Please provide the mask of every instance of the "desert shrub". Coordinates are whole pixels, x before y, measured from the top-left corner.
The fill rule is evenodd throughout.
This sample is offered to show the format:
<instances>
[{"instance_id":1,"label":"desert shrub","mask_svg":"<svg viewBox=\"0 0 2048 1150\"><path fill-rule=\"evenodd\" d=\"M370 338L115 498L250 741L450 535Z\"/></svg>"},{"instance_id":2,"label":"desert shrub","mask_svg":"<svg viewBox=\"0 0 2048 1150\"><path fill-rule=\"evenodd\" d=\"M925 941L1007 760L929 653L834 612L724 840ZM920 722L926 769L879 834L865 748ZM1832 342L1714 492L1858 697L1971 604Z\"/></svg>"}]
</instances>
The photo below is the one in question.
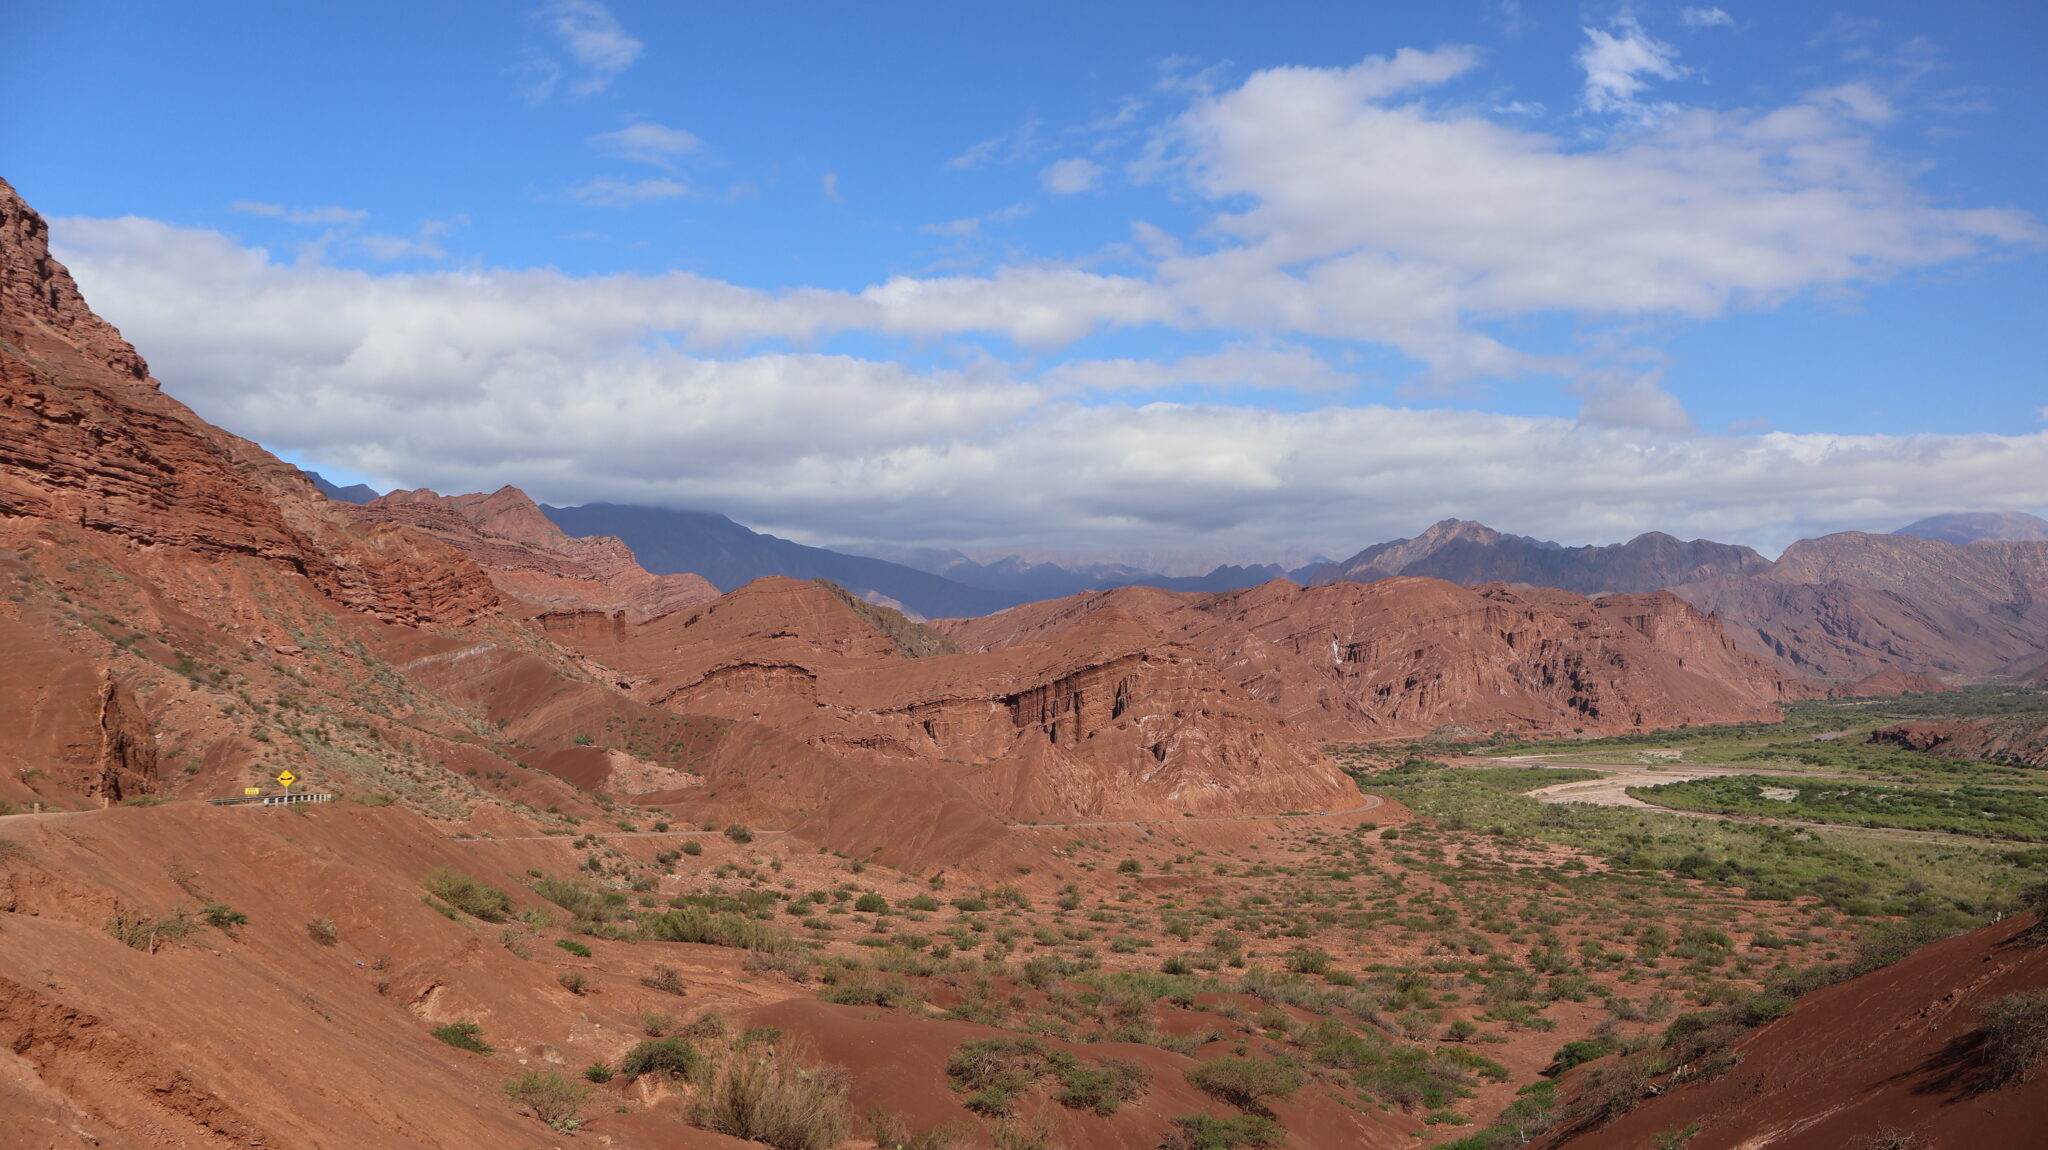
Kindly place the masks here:
<instances>
[{"instance_id":1,"label":"desert shrub","mask_svg":"<svg viewBox=\"0 0 2048 1150\"><path fill-rule=\"evenodd\" d=\"M183 940L191 935L194 925L184 910L180 910L163 919L153 919L139 912L121 908L102 925L105 932L129 947L151 953L164 944Z\"/></svg>"},{"instance_id":2,"label":"desert shrub","mask_svg":"<svg viewBox=\"0 0 2048 1150\"><path fill-rule=\"evenodd\" d=\"M906 901L903 905L910 910L924 912L929 912L938 910L941 904L935 899L925 894L919 894Z\"/></svg>"},{"instance_id":3,"label":"desert shrub","mask_svg":"<svg viewBox=\"0 0 2048 1150\"><path fill-rule=\"evenodd\" d=\"M1307 947L1301 947L1290 952L1287 957L1287 968L1294 973L1323 975L1329 971L1333 960L1330 954L1319 949Z\"/></svg>"},{"instance_id":4,"label":"desert shrub","mask_svg":"<svg viewBox=\"0 0 2048 1150\"><path fill-rule=\"evenodd\" d=\"M754 950L748 952L742 960L742 969L752 973L771 973L780 975L799 983L808 982L812 975L812 961L806 952L794 950L786 951L772 951Z\"/></svg>"},{"instance_id":5,"label":"desert shrub","mask_svg":"<svg viewBox=\"0 0 2048 1150\"><path fill-rule=\"evenodd\" d=\"M1122 1103L1140 1099L1149 1087L1149 1076L1138 1063L1119 1059L1104 1059L1092 1070L1069 1055L1055 1065L1062 1087L1055 1095L1055 1101L1071 1109L1086 1109L1105 1116L1115 1113Z\"/></svg>"},{"instance_id":6,"label":"desert shrub","mask_svg":"<svg viewBox=\"0 0 2048 1150\"><path fill-rule=\"evenodd\" d=\"M529 1111L534 1117L552 1128L563 1131L574 1130L580 1123L580 1111L591 1092L591 1087L576 1084L552 1071L527 1070L503 1083L502 1090L513 1103Z\"/></svg>"},{"instance_id":7,"label":"desert shrub","mask_svg":"<svg viewBox=\"0 0 2048 1150\"><path fill-rule=\"evenodd\" d=\"M1050 1066L1049 1051L1038 1039L1019 1037L970 1041L957 1048L947 1061L946 1072L954 1091L968 1094L964 1103L970 1110L993 1116L1006 1116L1011 1112L1015 1097L1029 1089Z\"/></svg>"},{"instance_id":8,"label":"desert shrub","mask_svg":"<svg viewBox=\"0 0 2048 1150\"><path fill-rule=\"evenodd\" d=\"M564 971L558 973L556 977L558 984L571 993L577 995L583 995L591 989L593 984L589 977L580 971Z\"/></svg>"},{"instance_id":9,"label":"desert shrub","mask_svg":"<svg viewBox=\"0 0 2048 1150\"><path fill-rule=\"evenodd\" d=\"M1633 1109L1653 1092L1652 1077L1658 1064L1648 1051L1589 1069L1584 1081L1566 1108L1566 1118L1574 1130L1598 1127Z\"/></svg>"},{"instance_id":10,"label":"desert shrub","mask_svg":"<svg viewBox=\"0 0 2048 1150\"><path fill-rule=\"evenodd\" d=\"M648 1039L637 1044L620 1061L619 1070L630 1079L652 1074L672 1081L701 1081L706 1067L705 1059L693 1043L679 1035Z\"/></svg>"},{"instance_id":11,"label":"desert shrub","mask_svg":"<svg viewBox=\"0 0 2048 1150\"><path fill-rule=\"evenodd\" d=\"M1285 1136L1285 1129L1271 1119L1256 1115L1241 1115L1225 1118L1197 1114L1179 1116L1174 1119L1175 1128L1163 1144L1168 1150L1238 1150L1242 1148L1265 1148L1279 1145Z\"/></svg>"},{"instance_id":12,"label":"desert shrub","mask_svg":"<svg viewBox=\"0 0 2048 1150\"><path fill-rule=\"evenodd\" d=\"M680 844L681 853L694 857L701 856L704 850L700 841L693 839L689 839Z\"/></svg>"},{"instance_id":13,"label":"desert shrub","mask_svg":"<svg viewBox=\"0 0 2048 1150\"><path fill-rule=\"evenodd\" d=\"M964 1150L972 1144L971 1136L965 1129L949 1124L919 1132L913 1131L905 1119L877 1109L869 1114L870 1135L878 1150Z\"/></svg>"},{"instance_id":14,"label":"desert shrub","mask_svg":"<svg viewBox=\"0 0 2048 1150\"><path fill-rule=\"evenodd\" d=\"M428 872L421 884L432 894L450 906L471 916L489 922L502 922L509 916L511 903L507 894L470 875L444 866Z\"/></svg>"},{"instance_id":15,"label":"desert shrub","mask_svg":"<svg viewBox=\"0 0 2048 1150\"><path fill-rule=\"evenodd\" d=\"M686 993L686 987L678 971L666 965L656 965L651 973L640 978L641 985L655 990L674 995L681 996Z\"/></svg>"},{"instance_id":16,"label":"desert shrub","mask_svg":"<svg viewBox=\"0 0 2048 1150\"><path fill-rule=\"evenodd\" d=\"M751 830L742 824L735 823L727 826L722 833L731 841L737 844L744 844L752 842L755 836Z\"/></svg>"},{"instance_id":17,"label":"desert shrub","mask_svg":"<svg viewBox=\"0 0 2048 1150\"><path fill-rule=\"evenodd\" d=\"M307 928L310 937L323 946L335 946L338 941L338 929L331 919L317 918L308 921Z\"/></svg>"},{"instance_id":18,"label":"desert shrub","mask_svg":"<svg viewBox=\"0 0 2048 1150\"><path fill-rule=\"evenodd\" d=\"M1981 1008L1984 1026L1979 1056L1988 1073L1987 1087L1995 1089L2030 1081L2048 1056L2048 990L2030 990L2007 995L1990 1001Z\"/></svg>"},{"instance_id":19,"label":"desert shrub","mask_svg":"<svg viewBox=\"0 0 2048 1150\"><path fill-rule=\"evenodd\" d=\"M890 908L887 899L878 893L868 892L861 895L855 903L855 910L864 913L886 913Z\"/></svg>"},{"instance_id":20,"label":"desert shrub","mask_svg":"<svg viewBox=\"0 0 2048 1150\"><path fill-rule=\"evenodd\" d=\"M878 978L864 970L827 972L833 984L819 994L820 1001L842 1005L895 1007L909 1005L917 1001L916 994L908 981L900 976Z\"/></svg>"},{"instance_id":21,"label":"desert shrub","mask_svg":"<svg viewBox=\"0 0 2048 1150\"><path fill-rule=\"evenodd\" d=\"M593 953L590 947L580 942L570 939L559 939L555 944L558 948L562 949L575 956L583 958L591 958Z\"/></svg>"},{"instance_id":22,"label":"desert shrub","mask_svg":"<svg viewBox=\"0 0 2048 1150\"><path fill-rule=\"evenodd\" d=\"M585 1078L592 1083L601 1084L611 1081L616 1075L616 1070L606 1062L600 1060L585 1068L583 1072Z\"/></svg>"},{"instance_id":23,"label":"desert shrub","mask_svg":"<svg viewBox=\"0 0 2048 1150\"><path fill-rule=\"evenodd\" d=\"M1568 1042L1555 1053L1551 1062L1542 1072L1545 1076L1555 1077L1577 1066L1607 1056L1617 1049L1613 1043L1604 1039L1589 1039Z\"/></svg>"},{"instance_id":24,"label":"desert shrub","mask_svg":"<svg viewBox=\"0 0 2048 1150\"><path fill-rule=\"evenodd\" d=\"M1226 1057L1200 1063L1184 1072L1187 1081L1195 1087L1241 1109L1255 1111L1262 1109L1265 1098L1287 1096L1307 1083L1307 1073L1289 1058Z\"/></svg>"},{"instance_id":25,"label":"desert shrub","mask_svg":"<svg viewBox=\"0 0 2048 1150\"><path fill-rule=\"evenodd\" d=\"M662 1012L645 1012L636 1017L647 1036L658 1038L677 1028L680 1021L675 1016Z\"/></svg>"},{"instance_id":26,"label":"desert shrub","mask_svg":"<svg viewBox=\"0 0 2048 1150\"><path fill-rule=\"evenodd\" d=\"M770 952L795 951L805 946L797 938L760 921L729 912L713 912L701 906L692 905L665 912L642 924L641 932L644 937L659 941L696 943Z\"/></svg>"},{"instance_id":27,"label":"desert shrub","mask_svg":"<svg viewBox=\"0 0 2048 1150\"><path fill-rule=\"evenodd\" d=\"M451 1046L485 1055L491 1054L493 1049L482 1037L480 1023L465 1018L433 1029L430 1033L437 1039Z\"/></svg>"},{"instance_id":28,"label":"desert shrub","mask_svg":"<svg viewBox=\"0 0 2048 1150\"><path fill-rule=\"evenodd\" d=\"M233 937L233 927L245 925L249 922L246 914L234 910L226 904L217 902L208 904L202 908L201 914L207 924L216 928Z\"/></svg>"},{"instance_id":29,"label":"desert shrub","mask_svg":"<svg viewBox=\"0 0 2048 1150\"><path fill-rule=\"evenodd\" d=\"M734 1044L721 1052L691 1112L695 1124L735 1137L761 1142L781 1150L833 1150L847 1137L851 1126L845 1073L832 1068L804 1068L777 1046L760 1044L745 1046Z\"/></svg>"}]
</instances>

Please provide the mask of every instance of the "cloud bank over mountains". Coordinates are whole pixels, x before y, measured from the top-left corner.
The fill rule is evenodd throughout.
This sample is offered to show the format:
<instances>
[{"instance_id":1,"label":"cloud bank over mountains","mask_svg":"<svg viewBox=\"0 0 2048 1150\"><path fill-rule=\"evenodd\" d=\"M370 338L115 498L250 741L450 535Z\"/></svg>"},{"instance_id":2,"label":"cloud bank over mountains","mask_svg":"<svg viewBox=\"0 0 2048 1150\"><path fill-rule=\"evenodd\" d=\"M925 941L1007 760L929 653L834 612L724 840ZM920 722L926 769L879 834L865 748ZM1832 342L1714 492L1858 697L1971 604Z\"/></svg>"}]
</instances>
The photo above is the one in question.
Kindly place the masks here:
<instances>
[{"instance_id":1,"label":"cloud bank over mountains","mask_svg":"<svg viewBox=\"0 0 2048 1150\"><path fill-rule=\"evenodd\" d=\"M1701 434L1632 331L1699 322L2041 244L2042 227L2021 211L1934 202L1874 140L1894 107L1866 83L1819 88L1776 108L1681 108L1654 101L1654 82L1681 74L1672 51L1630 23L1586 31L1586 135L1565 139L1444 91L1486 67L1475 48L1407 49L1342 68L1266 68L1233 87L1192 85L1131 156L1061 157L1039 169L1047 195L1075 198L1117 179L1156 186L1203 206L1204 226L1177 235L1141 219L1113 257L1066 263L1017 257L981 274L889 275L860 290L752 287L688 273L587 275L494 266L390 274L280 257L219 232L139 218L57 220L57 245L97 307L146 350L166 386L209 418L279 449L395 482L466 491L515 481L554 503L606 500L708 508L803 537L976 547L1353 547L1453 515L1570 541L1611 540L1653 528L1773 546L1816 530L1884 526L1955 507L2036 509L2048 435ZM1376 357L1407 364L1411 397L1522 379L1550 379L1581 401L1578 419L1403 405L1363 392L1355 360ZM640 47L590 5L562 4L559 27L581 91L629 66ZM663 167L702 143L687 130L639 120L591 141L603 155ZM669 178L585 184L583 201L622 208L683 193ZM1518 326L1562 317L1596 334L1565 353L1520 339ZM1123 334L1176 350L1152 357L1096 353ZM249 206L280 219L340 210ZM1719 9L1700 9L1695 28L1728 24Z\"/></svg>"}]
</instances>

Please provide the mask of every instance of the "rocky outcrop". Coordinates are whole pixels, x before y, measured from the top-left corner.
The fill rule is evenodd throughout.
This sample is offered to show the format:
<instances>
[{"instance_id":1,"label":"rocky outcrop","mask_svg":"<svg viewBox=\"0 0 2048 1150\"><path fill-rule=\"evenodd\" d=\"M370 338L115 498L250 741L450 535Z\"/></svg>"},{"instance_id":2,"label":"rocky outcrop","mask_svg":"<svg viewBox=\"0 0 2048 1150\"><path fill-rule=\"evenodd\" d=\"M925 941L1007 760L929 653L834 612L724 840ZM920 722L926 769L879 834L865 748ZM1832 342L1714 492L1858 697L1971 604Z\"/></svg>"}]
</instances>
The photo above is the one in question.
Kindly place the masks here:
<instances>
[{"instance_id":1,"label":"rocky outcrop","mask_svg":"<svg viewBox=\"0 0 2048 1150\"><path fill-rule=\"evenodd\" d=\"M47 250L47 227L5 183L0 183L0 530L32 530L37 521L66 522L141 548L170 548L202 557L249 556L298 572L336 601L387 620L414 623L467 621L495 605L497 595L480 572L451 552L411 533L356 526L297 473L254 445L213 428L159 389L141 360L114 329L87 310L70 276Z\"/></svg>"},{"instance_id":2,"label":"rocky outcrop","mask_svg":"<svg viewBox=\"0 0 2048 1150\"><path fill-rule=\"evenodd\" d=\"M1365 582L1401 576L1431 577L1468 585L1503 582L1558 588L1585 594L1608 592L1647 592L1714 577L1764 570L1770 563L1750 548L1704 540L1683 541L1659 532L1646 533L1619 545L1570 547L1502 533L1475 522L1444 519L1417 537L1375 545L1343 561L1321 568L1309 577L1312 585L1343 580Z\"/></svg>"},{"instance_id":3,"label":"rocky outcrop","mask_svg":"<svg viewBox=\"0 0 2048 1150\"><path fill-rule=\"evenodd\" d=\"M953 780L996 810L1017 817L1150 817L1180 813L1256 813L1350 805L1355 788L1299 734L1241 691L1195 648L1171 642L1130 612L1104 611L1048 639L975 654L907 654L896 636L834 590L817 583L771 578L756 581L695 612L654 619L610 640L594 620L550 617L549 632L592 657L647 680L636 695L673 711L763 722L844 756L924 767Z\"/></svg>"},{"instance_id":4,"label":"rocky outcrop","mask_svg":"<svg viewBox=\"0 0 2048 1150\"><path fill-rule=\"evenodd\" d=\"M1327 740L1420 735L1454 723L1483 731L1618 731L1778 717L1777 702L1796 690L1779 673L1735 648L1715 624L1669 593L1608 596L1595 601L1563 591L1489 586L1469 589L1438 580L1399 578L1364 584L1341 582L1305 588L1281 580L1241 592L1195 596L1138 588L1088 594L975 619L939 623L968 650L999 650L1020 642L1041 641L1101 610L1123 610L1145 619L1169 638L1199 649L1245 692L1267 704L1290 723Z\"/></svg>"},{"instance_id":5,"label":"rocky outcrop","mask_svg":"<svg viewBox=\"0 0 2048 1150\"><path fill-rule=\"evenodd\" d=\"M2048 718L2035 714L1909 722L1880 728L1873 732L1869 741L1949 757L1983 761L2021 764L2048 769Z\"/></svg>"},{"instance_id":6,"label":"rocky outcrop","mask_svg":"<svg viewBox=\"0 0 2048 1150\"><path fill-rule=\"evenodd\" d=\"M365 522L402 524L439 539L481 567L501 592L545 610L624 610L639 619L680 610L717 598L717 589L694 574L655 575L643 569L624 542L612 537L573 538L557 527L523 491L508 485L491 494L441 496L429 490L395 491L354 509L353 513Z\"/></svg>"}]
</instances>

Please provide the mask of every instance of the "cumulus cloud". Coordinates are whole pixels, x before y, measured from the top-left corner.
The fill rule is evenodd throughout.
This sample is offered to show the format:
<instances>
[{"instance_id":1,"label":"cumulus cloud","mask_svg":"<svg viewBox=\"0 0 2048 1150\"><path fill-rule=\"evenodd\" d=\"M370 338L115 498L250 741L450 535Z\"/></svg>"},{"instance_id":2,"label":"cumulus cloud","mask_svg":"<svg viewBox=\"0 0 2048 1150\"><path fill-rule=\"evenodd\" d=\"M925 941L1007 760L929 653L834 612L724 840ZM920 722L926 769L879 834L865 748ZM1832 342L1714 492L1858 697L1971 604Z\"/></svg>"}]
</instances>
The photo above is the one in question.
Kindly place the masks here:
<instances>
[{"instance_id":1,"label":"cumulus cloud","mask_svg":"<svg viewBox=\"0 0 2048 1150\"><path fill-rule=\"evenodd\" d=\"M663 167L671 167L676 160L701 146L702 141L689 131L644 121L631 124L624 128L592 136L588 142L598 151L609 157Z\"/></svg>"},{"instance_id":2,"label":"cumulus cloud","mask_svg":"<svg viewBox=\"0 0 2048 1150\"><path fill-rule=\"evenodd\" d=\"M1682 9L1680 13L1681 22L1688 28L1699 29L1720 26L1732 26L1735 22L1730 15L1718 7L1699 7L1689 6Z\"/></svg>"},{"instance_id":3,"label":"cumulus cloud","mask_svg":"<svg viewBox=\"0 0 2048 1150\"><path fill-rule=\"evenodd\" d=\"M1064 547L1317 546L1334 554L1456 514L1568 540L1611 540L1652 528L1774 545L1813 530L1885 526L1956 505L2032 508L2048 463L2048 432L2005 436L1699 435L1674 415L1650 380L1588 392L1582 419L1356 404L1281 412L1224 405L1113 401L1117 389L1191 380L1313 389L1333 373L1302 348L1245 344L1155 365L1139 360L1069 364L1034 382L999 361L948 372L841 355L777 352L723 356L694 348L740 332L802 338L833 326L921 334L1044 322L1063 334L1074 319L1030 320L1030 300L1060 316L1135 320L1158 302L1142 285L1048 268L974 280L890 282L870 291L766 293L687 275L574 277L547 270L389 275L279 261L216 233L141 220L56 220L59 250L96 306L147 350L167 389L219 423L274 446L395 483L474 491L513 481L558 504L600 499L720 509L756 525L809 536L955 545Z\"/></svg>"},{"instance_id":4,"label":"cumulus cloud","mask_svg":"<svg viewBox=\"0 0 2048 1150\"><path fill-rule=\"evenodd\" d=\"M1105 170L1102 165L1083 157L1073 157L1054 162L1042 171L1041 180L1047 190L1060 195L1075 194L1088 191L1096 187Z\"/></svg>"},{"instance_id":5,"label":"cumulus cloud","mask_svg":"<svg viewBox=\"0 0 2048 1150\"><path fill-rule=\"evenodd\" d=\"M1210 230L1236 241L1160 260L1156 277L1178 301L1207 323L1383 343L1418 359L1445 380L1543 367L1473 328L1489 320L1560 310L1586 318L1711 317L1736 307L1772 306L1800 293L1880 280L1899 269L1945 262L2011 243L2039 243L2042 229L2022 212L1937 207L1912 190L1907 175L1882 161L1869 135L1876 97L1858 86L1832 89L1779 108L1678 112L1647 130L1586 149L1462 110L1438 110L1411 96L1478 66L1478 56L1464 48L1372 58L1348 68L1275 68L1194 106L1175 126L1177 161L1194 191L1212 201L1253 205L1214 216Z\"/></svg>"}]
</instances>

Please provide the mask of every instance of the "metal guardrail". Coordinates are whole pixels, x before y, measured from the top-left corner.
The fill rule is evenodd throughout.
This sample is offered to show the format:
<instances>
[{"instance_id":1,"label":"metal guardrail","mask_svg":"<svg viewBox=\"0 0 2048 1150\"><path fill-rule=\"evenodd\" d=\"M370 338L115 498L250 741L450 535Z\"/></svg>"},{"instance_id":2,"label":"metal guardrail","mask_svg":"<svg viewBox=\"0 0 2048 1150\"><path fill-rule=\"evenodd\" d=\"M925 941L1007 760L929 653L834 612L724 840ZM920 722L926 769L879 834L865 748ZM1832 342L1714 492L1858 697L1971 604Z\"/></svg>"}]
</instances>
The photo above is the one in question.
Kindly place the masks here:
<instances>
[{"instance_id":1,"label":"metal guardrail","mask_svg":"<svg viewBox=\"0 0 2048 1150\"><path fill-rule=\"evenodd\" d=\"M331 802L335 796L330 793L279 793L263 795L217 798L206 800L211 805L231 806L242 805L275 806Z\"/></svg>"}]
</instances>

